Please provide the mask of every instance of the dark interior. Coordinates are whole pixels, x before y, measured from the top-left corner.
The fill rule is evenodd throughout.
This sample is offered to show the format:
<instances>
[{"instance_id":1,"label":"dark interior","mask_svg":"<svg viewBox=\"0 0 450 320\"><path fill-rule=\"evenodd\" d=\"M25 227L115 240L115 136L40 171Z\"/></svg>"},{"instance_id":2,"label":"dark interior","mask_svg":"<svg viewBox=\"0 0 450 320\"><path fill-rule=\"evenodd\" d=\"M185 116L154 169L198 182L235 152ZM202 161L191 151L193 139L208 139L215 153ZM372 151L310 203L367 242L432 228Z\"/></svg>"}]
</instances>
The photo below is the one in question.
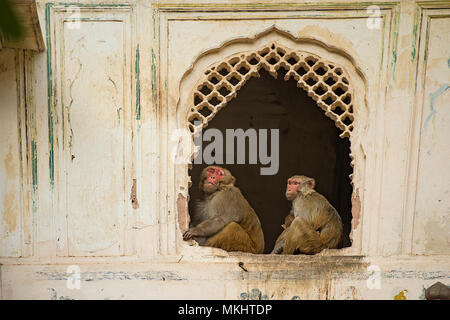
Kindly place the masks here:
<instances>
[{"instance_id":1,"label":"dark interior","mask_svg":"<svg viewBox=\"0 0 450 320\"><path fill-rule=\"evenodd\" d=\"M274 78L262 69L260 78L251 78L232 101L215 116L207 128L216 128L222 131L225 138L225 129L280 129L279 171L274 175L260 175L261 164L248 164L248 146L246 146L247 164L226 164L220 165L230 170L237 180L236 184L259 216L265 237L265 254L271 251L278 236L283 230L281 226L285 217L290 211L290 203L284 196L287 179L293 175L305 175L316 179L316 190L325 196L340 214L344 225L343 248L351 245L349 238L351 223L351 197L352 189L349 176L352 172L350 164L350 142L348 138L339 138L340 131L303 89L297 87L295 80L286 81ZM192 180L189 208L192 213L194 201L200 198L198 187L200 172L207 164L194 165L190 173ZM203 141L203 148L210 143Z\"/></svg>"}]
</instances>

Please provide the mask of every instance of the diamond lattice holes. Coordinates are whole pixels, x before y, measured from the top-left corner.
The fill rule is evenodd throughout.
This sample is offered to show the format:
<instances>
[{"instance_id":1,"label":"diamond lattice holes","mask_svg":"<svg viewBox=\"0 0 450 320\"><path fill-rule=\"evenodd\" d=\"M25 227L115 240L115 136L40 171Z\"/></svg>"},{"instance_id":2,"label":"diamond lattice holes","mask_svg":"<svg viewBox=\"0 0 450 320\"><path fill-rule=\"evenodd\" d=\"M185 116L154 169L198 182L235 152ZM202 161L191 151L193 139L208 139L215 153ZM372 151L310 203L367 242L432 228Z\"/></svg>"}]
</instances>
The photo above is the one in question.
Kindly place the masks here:
<instances>
[{"instance_id":1,"label":"diamond lattice holes","mask_svg":"<svg viewBox=\"0 0 450 320\"><path fill-rule=\"evenodd\" d=\"M215 85L220 82L223 77L219 75L216 73L211 73L208 77L208 81L213 85Z\"/></svg>"},{"instance_id":2,"label":"diamond lattice holes","mask_svg":"<svg viewBox=\"0 0 450 320\"><path fill-rule=\"evenodd\" d=\"M255 53L253 53L246 58L246 59L249 64L253 66L257 65L260 61L260 60L259 56Z\"/></svg>"},{"instance_id":3,"label":"diamond lattice holes","mask_svg":"<svg viewBox=\"0 0 450 320\"><path fill-rule=\"evenodd\" d=\"M354 126L353 99L353 90L350 84L348 75L343 68L310 53L289 50L274 43L270 44L254 51L239 53L229 57L224 61L212 65L204 72L205 77L199 81L193 93L192 104L188 115L189 129L194 132L194 121L200 121L200 126L205 127L218 111L237 95L237 91L252 77L258 77L261 68L267 70L272 76L287 80L292 78L297 81L297 85L305 90L311 98L315 100L320 108L324 110L325 114L334 121L336 126L342 130L340 137L349 137Z\"/></svg>"}]
</instances>

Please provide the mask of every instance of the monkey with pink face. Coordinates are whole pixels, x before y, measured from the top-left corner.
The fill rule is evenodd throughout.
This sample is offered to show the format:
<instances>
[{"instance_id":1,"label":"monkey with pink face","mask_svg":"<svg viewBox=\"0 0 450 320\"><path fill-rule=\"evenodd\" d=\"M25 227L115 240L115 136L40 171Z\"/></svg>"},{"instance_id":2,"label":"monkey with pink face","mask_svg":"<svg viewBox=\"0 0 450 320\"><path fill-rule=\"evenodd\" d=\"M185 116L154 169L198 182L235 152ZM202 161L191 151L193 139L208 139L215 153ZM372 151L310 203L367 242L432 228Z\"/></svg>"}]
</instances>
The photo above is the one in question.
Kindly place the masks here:
<instances>
[{"instance_id":1,"label":"monkey with pink face","mask_svg":"<svg viewBox=\"0 0 450 320\"><path fill-rule=\"evenodd\" d=\"M239 189L234 184L236 180L227 169L222 168L218 166L209 166L203 170L200 179L199 187L203 194L204 198L198 204L193 216L193 221L190 227L183 235L183 240L188 240L192 238L198 241L200 245L209 246L223 249L227 251L238 251L254 253L262 253L264 249L264 238L260 222L258 217L253 209L244 197Z\"/></svg>"},{"instance_id":2,"label":"monkey with pink face","mask_svg":"<svg viewBox=\"0 0 450 320\"><path fill-rule=\"evenodd\" d=\"M291 212L285 219L284 230L279 236L271 253L276 254L315 254L320 252L326 248L336 248L340 245L342 237L343 227L341 219L335 208L330 204L326 198L314 190L315 184L315 179L304 176L299 175L289 178L286 191L286 198L293 203Z\"/></svg>"}]
</instances>

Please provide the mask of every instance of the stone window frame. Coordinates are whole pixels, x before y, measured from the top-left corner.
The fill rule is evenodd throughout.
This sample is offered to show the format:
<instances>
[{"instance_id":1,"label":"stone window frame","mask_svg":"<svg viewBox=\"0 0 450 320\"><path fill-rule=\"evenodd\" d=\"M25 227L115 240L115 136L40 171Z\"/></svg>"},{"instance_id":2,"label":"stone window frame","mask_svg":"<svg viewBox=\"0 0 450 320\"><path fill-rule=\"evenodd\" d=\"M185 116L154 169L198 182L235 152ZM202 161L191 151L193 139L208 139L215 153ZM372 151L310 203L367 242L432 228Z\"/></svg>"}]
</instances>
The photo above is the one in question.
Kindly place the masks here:
<instances>
[{"instance_id":1,"label":"stone window frame","mask_svg":"<svg viewBox=\"0 0 450 320\"><path fill-rule=\"evenodd\" d=\"M178 140L179 145L189 143L193 149L193 134L198 129L207 127L216 114L234 98L249 79L260 76L258 70L263 68L276 78L278 69L282 67L289 70L285 74L284 81L293 77L297 80L299 89L305 90L308 94L341 131L340 138L348 137L351 143L350 154L353 172L350 176L353 189L352 196L351 246L343 249L324 250L320 255L344 256L349 255L360 255L362 250L362 227L366 157L362 145L367 129L369 112L366 99L367 85L366 78L353 57L342 49L330 46L316 39L301 37L295 37L289 33L273 27L250 39L238 39L226 42L219 47L201 54L183 76L180 83L180 95L177 106L177 129L189 132L189 140ZM267 256L266 261L280 256L261 254L256 255L238 252L228 252L215 248L197 246L194 240L183 241L181 235L188 227L190 219L188 205L191 180L188 170L193 167L190 163L174 166L177 191L176 203L177 233L177 251L184 256L219 257ZM316 60L302 76L294 70L303 64L308 64L308 59ZM284 56L274 63L269 62L277 50L284 51ZM218 75L222 68L227 69L216 84L209 81L213 76ZM242 78L234 85L226 80L237 74ZM310 86L306 82L308 76L315 76L318 81ZM320 66L329 68L322 74L312 73ZM332 91L345 85L345 93L337 94ZM351 95L351 103L344 103L340 97ZM293 64L287 62L295 53L299 59ZM324 101L331 93L335 99L331 104ZM257 64L243 63L255 57L259 60ZM330 85L325 83L331 75L337 81ZM320 85L328 91L321 94L315 92ZM248 71L243 74L237 70L244 65L248 67ZM203 85L208 85L211 92L201 93ZM224 85L229 92L224 95L219 92ZM193 120L200 120L201 124L195 128L193 124ZM340 114L334 112L338 106L344 108ZM205 107L210 113L205 115L200 113ZM215 97L220 103L208 103ZM351 122L346 122L344 118L350 118ZM289 255L282 259L291 259ZM196 96L200 97L201 101L196 100ZM267 53L262 56L260 52ZM336 69L341 74L336 74Z\"/></svg>"}]
</instances>

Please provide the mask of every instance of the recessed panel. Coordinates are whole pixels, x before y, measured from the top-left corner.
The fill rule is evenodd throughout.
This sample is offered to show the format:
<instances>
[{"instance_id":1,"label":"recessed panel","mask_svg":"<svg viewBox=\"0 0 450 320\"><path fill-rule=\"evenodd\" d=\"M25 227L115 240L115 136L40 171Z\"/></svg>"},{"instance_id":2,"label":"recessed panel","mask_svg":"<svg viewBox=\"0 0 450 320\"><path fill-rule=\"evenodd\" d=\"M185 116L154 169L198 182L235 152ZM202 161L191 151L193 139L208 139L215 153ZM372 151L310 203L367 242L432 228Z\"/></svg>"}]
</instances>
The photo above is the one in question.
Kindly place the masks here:
<instances>
[{"instance_id":1,"label":"recessed panel","mask_svg":"<svg viewBox=\"0 0 450 320\"><path fill-rule=\"evenodd\" d=\"M425 51L427 55L424 68L425 76L424 98L422 108L422 121L420 131L419 157L415 215L414 220L413 253L420 254L450 254L450 172L449 168L450 154L450 104L450 33L442 31L450 29L450 18L433 18L429 20L428 40Z\"/></svg>"},{"instance_id":2,"label":"recessed panel","mask_svg":"<svg viewBox=\"0 0 450 320\"><path fill-rule=\"evenodd\" d=\"M20 84L16 78L16 51L11 49L0 50L0 257L16 257L20 256L21 250L21 226L22 222L21 218L21 183L19 149L18 109L20 106L20 96L17 87Z\"/></svg>"},{"instance_id":3,"label":"recessed panel","mask_svg":"<svg viewBox=\"0 0 450 320\"><path fill-rule=\"evenodd\" d=\"M61 54L62 76L61 82L63 99L62 112L64 118L63 135L63 157L65 164L63 179L66 185L66 202L68 250L70 255L89 255L93 254L120 255L123 248L123 235L126 197L125 192L126 149L125 140L129 109L125 97L127 56L126 52L125 24L121 21L91 21L64 22Z\"/></svg>"}]
</instances>

